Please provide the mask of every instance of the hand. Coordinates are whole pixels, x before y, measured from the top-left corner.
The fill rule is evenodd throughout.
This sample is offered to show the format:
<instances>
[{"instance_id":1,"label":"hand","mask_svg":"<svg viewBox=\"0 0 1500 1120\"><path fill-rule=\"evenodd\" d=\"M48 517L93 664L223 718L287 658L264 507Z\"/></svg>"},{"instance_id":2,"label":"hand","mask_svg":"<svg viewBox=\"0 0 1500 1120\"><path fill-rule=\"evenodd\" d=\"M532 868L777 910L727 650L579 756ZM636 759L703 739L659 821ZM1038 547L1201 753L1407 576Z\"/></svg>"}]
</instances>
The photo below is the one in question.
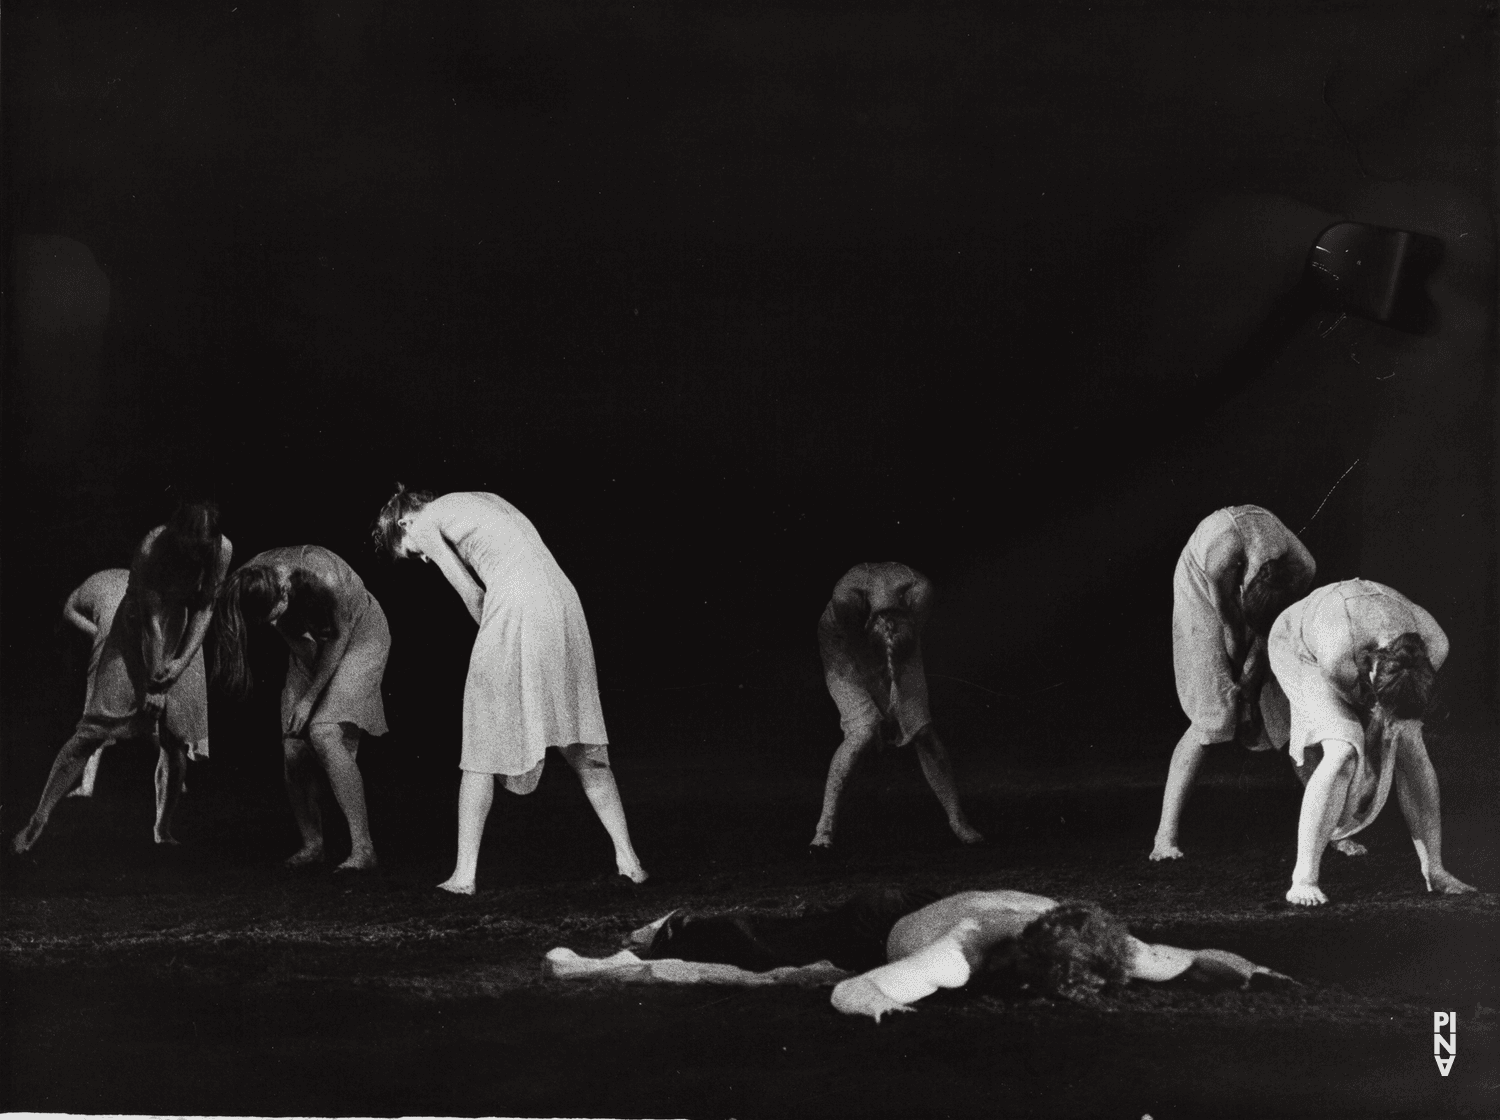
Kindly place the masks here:
<instances>
[{"instance_id":1,"label":"hand","mask_svg":"<svg viewBox=\"0 0 1500 1120\"><path fill-rule=\"evenodd\" d=\"M156 670L151 679L151 686L153 690L164 691L174 684L185 668L182 662L174 659L168 661Z\"/></svg>"},{"instance_id":2,"label":"hand","mask_svg":"<svg viewBox=\"0 0 1500 1120\"><path fill-rule=\"evenodd\" d=\"M845 1014L869 1015L878 1023L882 1014L897 1011L910 1011L914 1009L890 998L866 976L859 976L842 982L835 987L831 1000L835 1009Z\"/></svg>"},{"instance_id":3,"label":"hand","mask_svg":"<svg viewBox=\"0 0 1500 1120\"><path fill-rule=\"evenodd\" d=\"M286 737L300 737L304 732L310 720L314 704L312 698L304 697L294 707L283 730Z\"/></svg>"},{"instance_id":4,"label":"hand","mask_svg":"<svg viewBox=\"0 0 1500 1120\"><path fill-rule=\"evenodd\" d=\"M166 696L165 692L147 692L142 701L141 708L143 714L152 719L160 719L164 711Z\"/></svg>"}]
</instances>

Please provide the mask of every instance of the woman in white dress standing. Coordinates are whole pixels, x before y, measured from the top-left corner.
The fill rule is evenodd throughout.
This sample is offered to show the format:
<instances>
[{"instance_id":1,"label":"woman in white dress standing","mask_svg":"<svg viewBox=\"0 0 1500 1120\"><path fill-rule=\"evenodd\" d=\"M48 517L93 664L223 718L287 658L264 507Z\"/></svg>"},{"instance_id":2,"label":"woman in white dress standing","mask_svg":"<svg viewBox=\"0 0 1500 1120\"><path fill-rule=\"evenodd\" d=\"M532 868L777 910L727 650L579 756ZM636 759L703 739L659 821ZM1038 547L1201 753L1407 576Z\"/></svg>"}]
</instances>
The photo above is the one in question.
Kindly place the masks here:
<instances>
[{"instance_id":1,"label":"woman in white dress standing","mask_svg":"<svg viewBox=\"0 0 1500 1120\"><path fill-rule=\"evenodd\" d=\"M539 782L548 746L557 747L578 776L587 797L614 844L618 873L636 884L648 878L633 848L609 759L590 636L578 595L528 519L498 495L474 492L435 496L400 488L380 512L373 534L377 548L396 558L417 557L436 564L460 596L479 629L471 655L465 691L458 821L458 851L455 871L439 888L458 894L474 893L479 848L498 774L512 793L530 794Z\"/></svg>"}]
</instances>

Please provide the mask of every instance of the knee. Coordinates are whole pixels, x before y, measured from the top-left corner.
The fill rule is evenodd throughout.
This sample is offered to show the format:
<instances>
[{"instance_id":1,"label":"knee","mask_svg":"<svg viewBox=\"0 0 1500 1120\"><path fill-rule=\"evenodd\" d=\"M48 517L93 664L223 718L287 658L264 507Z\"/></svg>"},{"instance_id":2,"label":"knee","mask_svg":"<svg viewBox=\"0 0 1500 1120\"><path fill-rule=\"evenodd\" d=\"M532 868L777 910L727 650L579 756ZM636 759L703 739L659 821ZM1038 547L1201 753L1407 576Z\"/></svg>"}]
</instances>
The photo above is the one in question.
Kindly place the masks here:
<instances>
[{"instance_id":1,"label":"knee","mask_svg":"<svg viewBox=\"0 0 1500 1120\"><path fill-rule=\"evenodd\" d=\"M287 737L282 740L283 757L284 765L287 770L292 770L302 765L312 753L312 746L306 739Z\"/></svg>"},{"instance_id":2,"label":"knee","mask_svg":"<svg viewBox=\"0 0 1500 1120\"><path fill-rule=\"evenodd\" d=\"M863 753L876 742L879 737L879 725L875 723L858 725L847 729L839 750L840 753L852 759Z\"/></svg>"},{"instance_id":3,"label":"knee","mask_svg":"<svg viewBox=\"0 0 1500 1120\"><path fill-rule=\"evenodd\" d=\"M934 758L942 758L946 756L945 748L930 723L913 736L911 743L916 750L922 754Z\"/></svg>"},{"instance_id":4,"label":"knee","mask_svg":"<svg viewBox=\"0 0 1500 1120\"><path fill-rule=\"evenodd\" d=\"M574 744L561 749L564 758L573 769L582 776L601 771L608 772L612 769L607 757L601 758L591 752L587 746L582 744Z\"/></svg>"},{"instance_id":5,"label":"knee","mask_svg":"<svg viewBox=\"0 0 1500 1120\"><path fill-rule=\"evenodd\" d=\"M67 741L61 749L60 754L66 758L86 761L98 750L107 745L108 740L85 737L76 735Z\"/></svg>"},{"instance_id":6,"label":"knee","mask_svg":"<svg viewBox=\"0 0 1500 1120\"><path fill-rule=\"evenodd\" d=\"M308 740L312 750L321 760L334 751L342 751L347 754L352 754L358 743L358 730L351 733L341 724L316 724L308 727Z\"/></svg>"},{"instance_id":7,"label":"knee","mask_svg":"<svg viewBox=\"0 0 1500 1120\"><path fill-rule=\"evenodd\" d=\"M1331 774L1342 776L1355 768L1358 753L1353 745L1340 741L1323 742L1323 756L1318 768L1321 770L1325 769Z\"/></svg>"}]
</instances>

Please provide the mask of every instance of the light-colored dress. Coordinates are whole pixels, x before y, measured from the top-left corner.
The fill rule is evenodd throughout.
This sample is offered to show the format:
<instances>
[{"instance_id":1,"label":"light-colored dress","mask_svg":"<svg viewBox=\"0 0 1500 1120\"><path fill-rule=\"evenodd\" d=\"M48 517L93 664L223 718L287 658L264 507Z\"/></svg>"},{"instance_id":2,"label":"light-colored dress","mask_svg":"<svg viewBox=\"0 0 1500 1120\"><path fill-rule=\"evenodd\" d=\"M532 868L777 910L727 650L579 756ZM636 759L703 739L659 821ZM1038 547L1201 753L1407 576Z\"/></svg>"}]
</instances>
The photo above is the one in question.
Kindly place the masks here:
<instances>
[{"instance_id":1,"label":"light-colored dress","mask_svg":"<svg viewBox=\"0 0 1500 1120\"><path fill-rule=\"evenodd\" d=\"M94 667L84 713L76 731L91 737L120 740L151 735L154 723L140 710L148 682L142 647L145 590L140 585L140 563L129 574L126 592L121 599ZM207 690L203 654L200 647L166 695L159 726L163 733L187 745L192 757L207 757L209 740ZM162 629L165 650L174 653L186 634L189 612L188 604L175 597L163 602ZM140 551L148 553L163 529L159 527L146 536Z\"/></svg>"},{"instance_id":2,"label":"light-colored dress","mask_svg":"<svg viewBox=\"0 0 1500 1120\"><path fill-rule=\"evenodd\" d=\"M253 558L247 565L269 566L283 560L295 567L312 552L338 570L339 595L352 613L350 639L339 662L312 711L308 724L349 723L376 737L388 733L382 695L382 682L391 647L391 636L385 613L373 595L368 591L357 573L336 554L319 546L303 546L299 549L274 550ZM282 627L276 627L289 648L288 668L281 698L281 715L284 727L311 680L316 661L325 643L332 639L332 631L318 610L298 610L295 603L288 613L296 612L299 634L290 637Z\"/></svg>"},{"instance_id":3,"label":"light-colored dress","mask_svg":"<svg viewBox=\"0 0 1500 1120\"><path fill-rule=\"evenodd\" d=\"M818 624L818 639L827 687L838 708L844 736L860 738L879 732L895 745L905 746L932 722L919 631L926 621L931 592L930 582L914 569L898 562L876 562L856 565L839 580ZM883 652L868 640L864 626L872 613L892 609L910 610L918 632L917 645L908 658L896 667L896 678L892 680Z\"/></svg>"},{"instance_id":4,"label":"light-colored dress","mask_svg":"<svg viewBox=\"0 0 1500 1120\"><path fill-rule=\"evenodd\" d=\"M1306 568L1307 587L1316 571L1313 558L1295 535L1274 515L1258 506L1246 505L1220 509L1199 523L1179 557L1173 577L1172 643L1175 681L1181 705L1201 743L1231 742L1236 738L1242 698L1239 678L1254 637L1242 620L1237 604L1221 603L1221 588L1210 567L1242 566L1235 594L1241 593L1268 559L1293 554ZM1259 693L1263 732L1258 742L1246 744L1252 750L1278 749L1287 743L1289 722L1288 702L1277 682L1268 674Z\"/></svg>"},{"instance_id":5,"label":"light-colored dress","mask_svg":"<svg viewBox=\"0 0 1500 1120\"><path fill-rule=\"evenodd\" d=\"M1379 647L1404 633L1417 633L1424 640L1433 669L1439 668L1447 656L1448 639L1430 614L1393 589L1371 581L1356 579L1323 586L1283 611L1274 625L1269 640L1270 665L1290 701L1291 720L1289 754L1302 767L1307 747L1330 741L1349 743L1357 753L1356 771L1332 839L1340 840L1356 833L1375 820L1387 798L1393 777L1396 742L1383 740L1368 708L1359 698L1357 655ZM1386 731L1389 737L1420 733L1420 720L1395 721Z\"/></svg>"},{"instance_id":6,"label":"light-colored dress","mask_svg":"<svg viewBox=\"0 0 1500 1120\"><path fill-rule=\"evenodd\" d=\"M130 573L128 569L114 568L94 573L70 594L69 604L96 626L88 668L88 677L84 708L88 709L94 690L94 677L115 616L128 588Z\"/></svg>"},{"instance_id":7,"label":"light-colored dress","mask_svg":"<svg viewBox=\"0 0 1500 1120\"><path fill-rule=\"evenodd\" d=\"M471 655L465 690L461 766L466 771L503 775L510 791L529 794L539 781L547 748L586 743L591 758L607 764L607 739L590 636L578 595L529 520L514 507L493 493L449 493L432 501L414 516L408 534L426 558L437 564L469 605L479 627Z\"/></svg>"}]
</instances>

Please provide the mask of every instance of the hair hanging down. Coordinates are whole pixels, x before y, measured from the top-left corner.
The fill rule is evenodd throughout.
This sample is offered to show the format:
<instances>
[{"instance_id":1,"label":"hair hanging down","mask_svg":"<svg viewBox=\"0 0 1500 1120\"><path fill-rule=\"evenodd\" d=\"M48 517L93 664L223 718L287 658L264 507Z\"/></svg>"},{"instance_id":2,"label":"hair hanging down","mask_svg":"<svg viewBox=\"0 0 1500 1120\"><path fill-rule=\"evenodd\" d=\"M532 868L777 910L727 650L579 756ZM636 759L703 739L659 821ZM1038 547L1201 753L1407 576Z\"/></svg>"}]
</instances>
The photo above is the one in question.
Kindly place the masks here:
<instances>
[{"instance_id":1,"label":"hair hanging down","mask_svg":"<svg viewBox=\"0 0 1500 1120\"><path fill-rule=\"evenodd\" d=\"M215 618L215 656L214 679L232 698L243 699L249 695L254 683L247 655L248 630L247 617L255 623L264 620L277 602L280 593L274 572L267 568L244 566L227 577L218 597Z\"/></svg>"},{"instance_id":2,"label":"hair hanging down","mask_svg":"<svg viewBox=\"0 0 1500 1120\"><path fill-rule=\"evenodd\" d=\"M1374 670L1373 679L1368 686L1369 699L1378 717L1397 720L1423 718L1431 709L1436 682L1436 671L1432 666L1425 641L1416 632L1406 632L1368 654ZM1364 687L1364 677L1361 673L1361 683Z\"/></svg>"},{"instance_id":3,"label":"hair hanging down","mask_svg":"<svg viewBox=\"0 0 1500 1120\"><path fill-rule=\"evenodd\" d=\"M144 574L150 585L183 593L194 609L206 609L214 600L222 540L218 525L218 509L212 502L180 503L152 546L145 563Z\"/></svg>"},{"instance_id":4,"label":"hair hanging down","mask_svg":"<svg viewBox=\"0 0 1500 1120\"><path fill-rule=\"evenodd\" d=\"M896 678L897 666L906 661L915 650L917 640L914 621L909 611L902 609L887 609L873 613L867 626L867 632L871 640L884 656L888 673L894 683Z\"/></svg>"},{"instance_id":5,"label":"hair hanging down","mask_svg":"<svg viewBox=\"0 0 1500 1120\"><path fill-rule=\"evenodd\" d=\"M393 558L402 533L398 523L400 519L422 508L435 499L435 494L425 491L408 491L403 484L398 483L396 492L382 508L372 528L371 535L373 544L377 552Z\"/></svg>"},{"instance_id":6,"label":"hair hanging down","mask_svg":"<svg viewBox=\"0 0 1500 1120\"><path fill-rule=\"evenodd\" d=\"M1243 591L1241 598L1242 611L1246 623L1253 632L1263 637L1267 636L1278 615L1294 602L1303 588L1304 571L1287 556L1278 556L1267 560L1262 564Z\"/></svg>"},{"instance_id":7,"label":"hair hanging down","mask_svg":"<svg viewBox=\"0 0 1500 1120\"><path fill-rule=\"evenodd\" d=\"M1077 1001L1088 1001L1108 985L1123 984L1130 976L1129 968L1135 950L1127 926L1096 904L1087 902L1065 902L1047 911L1026 926L1018 938L998 946L984 966L987 979L1023 993L1053 995Z\"/></svg>"}]
</instances>

